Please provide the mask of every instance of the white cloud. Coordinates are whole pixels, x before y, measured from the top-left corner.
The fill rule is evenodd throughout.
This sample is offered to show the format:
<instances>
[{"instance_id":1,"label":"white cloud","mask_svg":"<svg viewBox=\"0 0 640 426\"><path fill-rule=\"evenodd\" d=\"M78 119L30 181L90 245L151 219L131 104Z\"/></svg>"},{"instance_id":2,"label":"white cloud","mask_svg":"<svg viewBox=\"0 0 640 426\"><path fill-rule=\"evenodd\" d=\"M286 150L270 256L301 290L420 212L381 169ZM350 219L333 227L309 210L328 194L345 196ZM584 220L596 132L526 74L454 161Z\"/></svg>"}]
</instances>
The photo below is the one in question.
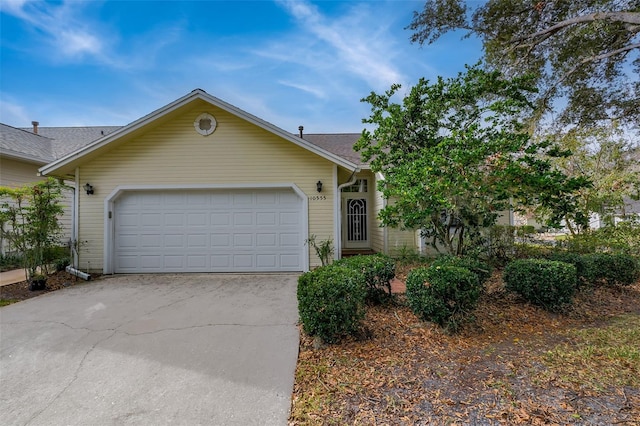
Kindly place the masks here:
<instances>
[{"instance_id":1,"label":"white cloud","mask_svg":"<svg viewBox=\"0 0 640 426\"><path fill-rule=\"evenodd\" d=\"M278 83L285 86L294 88L311 94L318 98L323 99L327 99L328 97L327 92L320 87L305 84L297 83L288 81L280 80Z\"/></svg>"},{"instance_id":2,"label":"white cloud","mask_svg":"<svg viewBox=\"0 0 640 426\"><path fill-rule=\"evenodd\" d=\"M25 107L14 102L10 99L8 99L7 95L3 93L0 97L3 100L0 103L0 122L17 127L27 127L31 121Z\"/></svg>"},{"instance_id":3,"label":"white cloud","mask_svg":"<svg viewBox=\"0 0 640 426\"><path fill-rule=\"evenodd\" d=\"M281 51L277 46L271 51L262 54L278 56L280 60L286 60L305 64L310 67L327 67L326 61L315 60L320 55L329 55L332 59L333 66L343 67L346 71L364 81L377 90L388 88L391 84L404 81L405 77L394 61L397 50L392 37L388 34L385 22L389 17L384 15L379 18L367 5L358 4L350 9L347 14L336 19L325 17L316 6L306 1L288 0L278 0L277 2L298 21L301 30L316 39L316 43L311 50L299 49L294 54L285 50ZM376 27L372 21L380 20L377 32L370 29ZM304 62L299 61L302 56Z\"/></svg>"},{"instance_id":4,"label":"white cloud","mask_svg":"<svg viewBox=\"0 0 640 426\"><path fill-rule=\"evenodd\" d=\"M52 45L56 53L61 53L67 57L75 57L86 54L96 56L103 55L105 44L96 31L91 29L83 20L77 17L81 4L77 2L72 3L64 2L58 6L42 1L32 1L12 0L3 5L2 11L18 18L30 25L39 32L46 35L48 43Z\"/></svg>"}]
</instances>

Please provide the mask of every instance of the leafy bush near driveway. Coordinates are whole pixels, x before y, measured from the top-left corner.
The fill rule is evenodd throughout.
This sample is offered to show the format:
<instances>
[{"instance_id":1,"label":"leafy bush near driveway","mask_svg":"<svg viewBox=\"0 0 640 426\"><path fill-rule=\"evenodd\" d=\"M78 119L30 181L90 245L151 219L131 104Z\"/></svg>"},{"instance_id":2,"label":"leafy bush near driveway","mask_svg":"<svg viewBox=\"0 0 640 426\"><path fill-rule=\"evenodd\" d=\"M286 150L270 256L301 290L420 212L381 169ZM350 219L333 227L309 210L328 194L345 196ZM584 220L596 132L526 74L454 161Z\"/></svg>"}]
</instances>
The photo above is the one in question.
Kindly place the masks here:
<instances>
[{"instance_id":1,"label":"leafy bush near driveway","mask_svg":"<svg viewBox=\"0 0 640 426\"><path fill-rule=\"evenodd\" d=\"M581 256L581 259L584 265L583 277L590 285L597 285L601 283L608 285L622 285L624 286L633 284L638 278L640 273L638 263L632 256L625 254L594 253Z\"/></svg>"},{"instance_id":2,"label":"leafy bush near driveway","mask_svg":"<svg viewBox=\"0 0 640 426\"><path fill-rule=\"evenodd\" d=\"M317 336L327 343L335 343L345 336L357 334L360 329L360 322L364 318L367 289L363 274L343 266L329 265L301 275L298 280L297 293L299 315L305 332L313 336Z\"/></svg>"},{"instance_id":3,"label":"leafy bush near driveway","mask_svg":"<svg viewBox=\"0 0 640 426\"><path fill-rule=\"evenodd\" d=\"M492 267L487 263L477 259L469 257L462 257L447 255L436 258L432 263L431 266L435 267L442 266L453 266L467 269L478 276L480 284L482 284L490 278L492 271Z\"/></svg>"},{"instance_id":4,"label":"leafy bush near driveway","mask_svg":"<svg viewBox=\"0 0 640 426\"><path fill-rule=\"evenodd\" d=\"M391 257L381 254L376 254L372 255L361 255L344 258L334 262L333 265L337 265L346 267L363 274L367 287L367 302L376 304L388 300L391 296L391 281L395 276L395 262Z\"/></svg>"},{"instance_id":5,"label":"leafy bush near driveway","mask_svg":"<svg viewBox=\"0 0 640 426\"><path fill-rule=\"evenodd\" d=\"M570 304L577 287L577 274L575 265L558 261L542 259L521 259L508 264L504 271L503 278L507 289L516 292L532 303L550 311L561 311L566 305Z\"/></svg>"},{"instance_id":6,"label":"leafy bush near driveway","mask_svg":"<svg viewBox=\"0 0 640 426\"><path fill-rule=\"evenodd\" d=\"M406 282L406 295L409 306L416 315L424 320L433 322L451 331L456 331L463 321L467 319L471 311L476 307L482 288L478 275L465 268L448 265L433 265L427 268L423 267L414 269L408 274Z\"/></svg>"}]
</instances>

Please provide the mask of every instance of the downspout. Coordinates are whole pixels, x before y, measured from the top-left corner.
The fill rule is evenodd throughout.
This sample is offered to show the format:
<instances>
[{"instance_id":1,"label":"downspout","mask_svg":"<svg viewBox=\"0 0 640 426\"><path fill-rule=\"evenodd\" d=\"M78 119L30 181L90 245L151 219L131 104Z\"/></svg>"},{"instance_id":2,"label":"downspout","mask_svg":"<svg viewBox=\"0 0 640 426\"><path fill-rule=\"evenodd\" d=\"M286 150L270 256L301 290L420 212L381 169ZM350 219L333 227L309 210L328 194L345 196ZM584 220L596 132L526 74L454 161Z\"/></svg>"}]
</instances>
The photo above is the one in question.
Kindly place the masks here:
<instances>
[{"instance_id":1,"label":"downspout","mask_svg":"<svg viewBox=\"0 0 640 426\"><path fill-rule=\"evenodd\" d=\"M337 221L339 232L339 237L336 242L336 245L334 257L337 259L341 258L342 246L342 203L341 190L346 187L353 185L356 181L356 173L360 172L360 168L355 168L350 177L348 182L342 184L337 187L337 204L338 208L337 217Z\"/></svg>"},{"instance_id":2,"label":"downspout","mask_svg":"<svg viewBox=\"0 0 640 426\"><path fill-rule=\"evenodd\" d=\"M80 176L79 169L80 168L76 167L75 172L75 179L73 191L73 201L72 224L72 238L71 245L72 263L75 268L79 267L79 257L78 253L79 241L79 201L78 190L80 183Z\"/></svg>"}]
</instances>

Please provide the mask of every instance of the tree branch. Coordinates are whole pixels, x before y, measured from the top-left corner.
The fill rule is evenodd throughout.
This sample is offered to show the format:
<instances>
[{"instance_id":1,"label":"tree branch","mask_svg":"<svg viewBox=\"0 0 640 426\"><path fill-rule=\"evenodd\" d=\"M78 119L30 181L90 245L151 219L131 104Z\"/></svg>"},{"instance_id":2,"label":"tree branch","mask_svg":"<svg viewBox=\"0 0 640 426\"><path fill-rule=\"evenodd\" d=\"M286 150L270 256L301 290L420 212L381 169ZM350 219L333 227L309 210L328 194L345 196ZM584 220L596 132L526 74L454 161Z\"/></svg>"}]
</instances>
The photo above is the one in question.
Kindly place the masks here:
<instances>
[{"instance_id":1,"label":"tree branch","mask_svg":"<svg viewBox=\"0 0 640 426\"><path fill-rule=\"evenodd\" d=\"M640 25L640 13L636 12L596 12L590 14L567 19L535 33L526 35L512 40L511 43L518 43L522 41L533 39L542 36L555 33L567 27L577 24L587 22L591 22L603 20L617 21L635 25Z\"/></svg>"}]
</instances>

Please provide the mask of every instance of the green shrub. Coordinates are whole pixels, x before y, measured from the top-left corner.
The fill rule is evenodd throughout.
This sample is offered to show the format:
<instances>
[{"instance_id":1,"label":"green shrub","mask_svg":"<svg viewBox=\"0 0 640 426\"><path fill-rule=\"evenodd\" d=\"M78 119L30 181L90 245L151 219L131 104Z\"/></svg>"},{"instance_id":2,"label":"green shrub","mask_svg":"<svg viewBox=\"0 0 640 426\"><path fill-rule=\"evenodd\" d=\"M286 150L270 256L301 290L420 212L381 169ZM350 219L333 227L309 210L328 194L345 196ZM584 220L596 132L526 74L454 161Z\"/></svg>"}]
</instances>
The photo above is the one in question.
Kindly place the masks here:
<instances>
[{"instance_id":1,"label":"green shrub","mask_svg":"<svg viewBox=\"0 0 640 426\"><path fill-rule=\"evenodd\" d=\"M577 284L577 274L575 266L564 262L542 259L521 259L510 263L506 266L503 276L507 289L518 293L530 302L550 311L561 311L567 304L571 303L571 299L575 292Z\"/></svg>"},{"instance_id":2,"label":"green shrub","mask_svg":"<svg viewBox=\"0 0 640 426\"><path fill-rule=\"evenodd\" d=\"M563 241L563 245L570 251L583 254L587 254L599 252L605 252L627 254L635 256L640 256L640 221L637 219L622 222L615 224L609 224L601 228L581 233L570 237Z\"/></svg>"},{"instance_id":3,"label":"green shrub","mask_svg":"<svg viewBox=\"0 0 640 426\"><path fill-rule=\"evenodd\" d=\"M64 257L55 260L54 263L56 271L63 271L67 268L66 267L70 265L70 258L68 257Z\"/></svg>"},{"instance_id":4,"label":"green shrub","mask_svg":"<svg viewBox=\"0 0 640 426\"><path fill-rule=\"evenodd\" d=\"M551 260L558 261L574 265L576 269L577 277L578 277L577 284L579 286L583 280L587 282L589 281L586 278L588 273L587 268L587 263L582 255L575 253L563 251L553 251L545 256L546 259Z\"/></svg>"},{"instance_id":5,"label":"green shrub","mask_svg":"<svg viewBox=\"0 0 640 426\"><path fill-rule=\"evenodd\" d=\"M0 256L0 271L2 272L15 269L21 269L23 264L23 257L21 254L13 253L8 253Z\"/></svg>"},{"instance_id":6,"label":"green shrub","mask_svg":"<svg viewBox=\"0 0 640 426\"><path fill-rule=\"evenodd\" d=\"M448 255L444 255L437 258L432 262L431 266L435 267L450 266L465 268L477 275L481 285L491 277L492 267L488 264L480 260L469 257L460 257Z\"/></svg>"},{"instance_id":7,"label":"green shrub","mask_svg":"<svg viewBox=\"0 0 640 426\"><path fill-rule=\"evenodd\" d=\"M389 299L391 295L391 281L395 276L395 262L391 257L381 254L373 255L361 255L340 259L332 264L335 265L347 267L363 274L367 287L367 301L371 303L380 303Z\"/></svg>"},{"instance_id":8,"label":"green shrub","mask_svg":"<svg viewBox=\"0 0 640 426\"><path fill-rule=\"evenodd\" d=\"M476 307L481 291L481 285L477 275L467 269L454 266L431 266L427 268L416 268L409 273L406 283L406 295L409 306L416 315L424 320L433 322L452 331L456 331L464 320L468 319L470 312Z\"/></svg>"},{"instance_id":9,"label":"green shrub","mask_svg":"<svg viewBox=\"0 0 640 426\"><path fill-rule=\"evenodd\" d=\"M586 282L592 285L602 284L609 285L631 285L638 279L639 275L638 263L631 255L622 254L596 253L581 256L584 266L583 276Z\"/></svg>"},{"instance_id":10,"label":"green shrub","mask_svg":"<svg viewBox=\"0 0 640 426\"><path fill-rule=\"evenodd\" d=\"M363 275L347 267L330 265L301 275L298 280L297 294L299 315L305 331L310 335L317 336L329 343L337 342L344 336L356 334L360 328L360 322L364 316L364 305L366 293L366 286Z\"/></svg>"}]
</instances>

